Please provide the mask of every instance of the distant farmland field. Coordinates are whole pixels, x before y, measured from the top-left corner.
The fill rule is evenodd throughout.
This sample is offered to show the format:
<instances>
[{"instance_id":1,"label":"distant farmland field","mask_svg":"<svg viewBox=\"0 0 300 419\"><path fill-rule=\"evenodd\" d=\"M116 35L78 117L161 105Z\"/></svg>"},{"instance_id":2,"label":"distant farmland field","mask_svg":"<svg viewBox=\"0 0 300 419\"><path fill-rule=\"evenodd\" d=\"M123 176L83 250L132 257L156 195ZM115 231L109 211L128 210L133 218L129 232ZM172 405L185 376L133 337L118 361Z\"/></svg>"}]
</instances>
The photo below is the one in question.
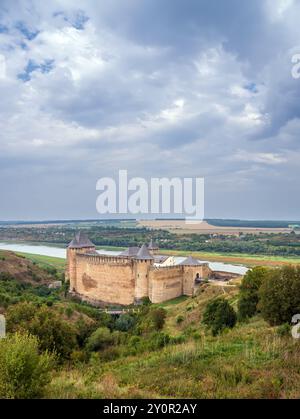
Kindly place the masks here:
<instances>
[{"instance_id":1,"label":"distant farmland field","mask_svg":"<svg viewBox=\"0 0 300 419\"><path fill-rule=\"evenodd\" d=\"M251 222L235 220L214 220L218 225L214 225L209 222L205 221L198 224L188 224L183 220L169 220L140 220L138 225L145 227L156 229L163 229L179 234L191 233L206 234L222 234L229 235L241 233L289 233L293 230L288 227L288 222L275 222L263 221Z\"/></svg>"}]
</instances>

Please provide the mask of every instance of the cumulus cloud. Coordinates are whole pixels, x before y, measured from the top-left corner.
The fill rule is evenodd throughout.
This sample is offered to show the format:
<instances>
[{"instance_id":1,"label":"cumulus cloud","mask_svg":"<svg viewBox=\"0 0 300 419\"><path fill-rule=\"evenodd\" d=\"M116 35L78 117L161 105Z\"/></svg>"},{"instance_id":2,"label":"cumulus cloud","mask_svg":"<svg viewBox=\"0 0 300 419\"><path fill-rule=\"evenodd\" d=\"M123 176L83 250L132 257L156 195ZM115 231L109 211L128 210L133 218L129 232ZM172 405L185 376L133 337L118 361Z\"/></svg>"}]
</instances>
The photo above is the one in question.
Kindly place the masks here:
<instances>
[{"instance_id":1,"label":"cumulus cloud","mask_svg":"<svg viewBox=\"0 0 300 419\"><path fill-rule=\"evenodd\" d=\"M250 2L206 0L192 0L187 4L181 0L144 0L98 2L94 0L56 0L42 3L36 0L18 0L14 3L4 0L0 4L0 113L0 171L2 204L0 208L0 218L67 218L95 216L96 180L101 176L112 176L120 169L128 169L131 176L204 176L206 180L206 217L297 218L298 195L300 106L299 101L299 81L291 77L291 56L300 51L298 19L300 15L300 5L292 0L254 0ZM289 197L278 202L279 188Z\"/></svg>"}]
</instances>

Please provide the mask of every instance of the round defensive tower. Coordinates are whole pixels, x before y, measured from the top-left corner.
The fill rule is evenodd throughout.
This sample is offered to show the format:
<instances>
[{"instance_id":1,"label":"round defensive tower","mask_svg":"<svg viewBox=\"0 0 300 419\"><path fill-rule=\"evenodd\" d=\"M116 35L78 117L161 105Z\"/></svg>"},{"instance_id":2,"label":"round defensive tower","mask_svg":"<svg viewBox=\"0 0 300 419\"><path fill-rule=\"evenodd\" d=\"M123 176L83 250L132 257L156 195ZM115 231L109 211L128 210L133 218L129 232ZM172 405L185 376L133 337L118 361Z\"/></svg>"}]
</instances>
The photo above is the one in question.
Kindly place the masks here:
<instances>
[{"instance_id":1,"label":"round defensive tower","mask_svg":"<svg viewBox=\"0 0 300 419\"><path fill-rule=\"evenodd\" d=\"M204 264L201 263L196 259L190 256L187 258L182 262L180 264L183 268L183 293L184 295L193 296L194 294L194 290L196 282L199 281L199 282L203 279L204 271L203 273L203 268Z\"/></svg>"},{"instance_id":2,"label":"round defensive tower","mask_svg":"<svg viewBox=\"0 0 300 419\"><path fill-rule=\"evenodd\" d=\"M159 247L157 243L153 241L152 237L148 245L148 249L150 253L152 256L157 254L157 253L159 249Z\"/></svg>"},{"instance_id":3,"label":"round defensive tower","mask_svg":"<svg viewBox=\"0 0 300 419\"><path fill-rule=\"evenodd\" d=\"M76 281L77 277L76 266L76 260L77 254L82 253L94 253L96 250L95 246L83 232L79 231L74 238L70 243L67 248L67 259L66 274L66 278L71 283L69 287L71 293L76 291Z\"/></svg>"},{"instance_id":4,"label":"round defensive tower","mask_svg":"<svg viewBox=\"0 0 300 419\"><path fill-rule=\"evenodd\" d=\"M147 247L144 243L134 259L135 263L135 301L138 302L144 297L149 297L149 272L150 268L154 261L154 259Z\"/></svg>"}]
</instances>

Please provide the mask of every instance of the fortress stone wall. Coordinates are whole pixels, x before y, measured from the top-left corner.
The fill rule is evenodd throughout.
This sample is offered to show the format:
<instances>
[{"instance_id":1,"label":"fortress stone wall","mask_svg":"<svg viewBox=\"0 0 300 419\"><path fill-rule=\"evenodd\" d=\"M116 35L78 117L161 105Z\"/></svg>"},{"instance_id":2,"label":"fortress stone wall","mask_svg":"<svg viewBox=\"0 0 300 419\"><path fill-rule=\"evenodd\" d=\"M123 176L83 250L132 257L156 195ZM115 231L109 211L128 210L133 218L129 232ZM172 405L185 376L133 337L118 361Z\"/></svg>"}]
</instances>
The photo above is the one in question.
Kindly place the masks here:
<instances>
[{"instance_id":1,"label":"fortress stone wall","mask_svg":"<svg viewBox=\"0 0 300 419\"><path fill-rule=\"evenodd\" d=\"M79 254L76 260L76 267L77 275L75 292L92 300L109 303L117 303L123 305L133 304L135 296L134 291L135 286L134 267L132 260L119 258L94 256Z\"/></svg>"},{"instance_id":2,"label":"fortress stone wall","mask_svg":"<svg viewBox=\"0 0 300 419\"><path fill-rule=\"evenodd\" d=\"M178 297L183 295L183 286L184 270L182 266L174 266L170 267L156 268L154 266L149 273L149 280L151 285L150 290L149 296L150 300L154 303L158 303Z\"/></svg>"},{"instance_id":3,"label":"fortress stone wall","mask_svg":"<svg viewBox=\"0 0 300 419\"><path fill-rule=\"evenodd\" d=\"M85 300L95 303L129 305L139 302L142 298L147 297L154 303L158 303L184 295L193 296L198 282L209 277L211 272L207 264L202 264L191 258L187 258L184 264L173 266L160 266L155 263L155 259L151 252L144 246L135 255L121 256L108 256L97 253L94 245L85 237L79 236L71 242L67 250L67 263L66 276L70 283L70 292Z\"/></svg>"}]
</instances>

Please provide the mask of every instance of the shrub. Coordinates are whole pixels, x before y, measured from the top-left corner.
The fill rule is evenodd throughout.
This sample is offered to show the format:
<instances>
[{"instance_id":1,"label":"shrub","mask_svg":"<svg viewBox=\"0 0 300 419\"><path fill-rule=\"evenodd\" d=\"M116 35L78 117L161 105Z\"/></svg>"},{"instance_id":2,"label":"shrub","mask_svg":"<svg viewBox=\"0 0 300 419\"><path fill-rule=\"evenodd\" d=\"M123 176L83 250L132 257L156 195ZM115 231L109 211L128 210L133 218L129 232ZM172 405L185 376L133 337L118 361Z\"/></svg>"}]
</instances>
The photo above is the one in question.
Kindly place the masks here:
<instances>
[{"instance_id":1,"label":"shrub","mask_svg":"<svg viewBox=\"0 0 300 419\"><path fill-rule=\"evenodd\" d=\"M150 313L151 319L153 323L155 330L160 330L163 328L165 321L166 315L166 311L162 308L155 308L157 309L152 309Z\"/></svg>"},{"instance_id":2,"label":"shrub","mask_svg":"<svg viewBox=\"0 0 300 419\"><path fill-rule=\"evenodd\" d=\"M26 333L24 334L17 333L0 340L0 398L31 398L40 397L43 393L44 387L50 380L50 371L54 362L54 357L46 352L41 354L39 352L39 347L37 338Z\"/></svg>"},{"instance_id":3,"label":"shrub","mask_svg":"<svg viewBox=\"0 0 300 419\"><path fill-rule=\"evenodd\" d=\"M128 345L129 347L137 349L139 346L141 342L141 338L138 336L134 336L136 335L132 336L129 339Z\"/></svg>"},{"instance_id":4,"label":"shrub","mask_svg":"<svg viewBox=\"0 0 300 419\"><path fill-rule=\"evenodd\" d=\"M169 343L175 345L184 343L186 341L186 337L183 335L178 335L180 336L176 336L170 337Z\"/></svg>"},{"instance_id":5,"label":"shrub","mask_svg":"<svg viewBox=\"0 0 300 419\"><path fill-rule=\"evenodd\" d=\"M293 315L300 313L300 268L298 267L287 266L270 271L264 280L259 290L259 306L264 319L269 322L269 324L273 326L291 322Z\"/></svg>"},{"instance_id":6,"label":"shrub","mask_svg":"<svg viewBox=\"0 0 300 419\"><path fill-rule=\"evenodd\" d=\"M129 314L123 314L116 320L115 325L115 327L117 330L125 332L133 328L136 322L135 318Z\"/></svg>"},{"instance_id":7,"label":"shrub","mask_svg":"<svg viewBox=\"0 0 300 419\"><path fill-rule=\"evenodd\" d=\"M12 307L10 307L7 313L7 321L8 329L12 331L15 331L16 327L21 326L21 327L26 323L32 320L32 319L36 314L38 310L38 307L31 303L27 302L23 302L16 305Z\"/></svg>"},{"instance_id":8,"label":"shrub","mask_svg":"<svg viewBox=\"0 0 300 419\"><path fill-rule=\"evenodd\" d=\"M162 332L155 332L150 338L146 345L148 350L154 351L158 349L162 348L167 345L170 341L170 337L169 335Z\"/></svg>"},{"instance_id":9,"label":"shrub","mask_svg":"<svg viewBox=\"0 0 300 419\"><path fill-rule=\"evenodd\" d=\"M238 303L238 317L240 321L244 321L255 315L257 313L258 297L255 293L249 292L243 292L245 293L241 294Z\"/></svg>"},{"instance_id":10,"label":"shrub","mask_svg":"<svg viewBox=\"0 0 300 419\"><path fill-rule=\"evenodd\" d=\"M70 319L72 316L74 312L75 311L71 308L73 307L68 306L65 311L66 316Z\"/></svg>"},{"instance_id":11,"label":"shrub","mask_svg":"<svg viewBox=\"0 0 300 419\"><path fill-rule=\"evenodd\" d=\"M143 309L139 313L137 318L138 322L134 331L138 334L151 333L156 331L160 331L163 327L165 322L166 315L166 311L162 308L152 307L151 308L144 306Z\"/></svg>"},{"instance_id":12,"label":"shrub","mask_svg":"<svg viewBox=\"0 0 300 419\"><path fill-rule=\"evenodd\" d=\"M37 314L29 325L28 330L39 338L40 346L41 350L48 350L57 352L62 358L68 358L77 345L75 328L67 322L59 318L59 316L48 308L44 306L39 309Z\"/></svg>"},{"instance_id":13,"label":"shrub","mask_svg":"<svg viewBox=\"0 0 300 419\"><path fill-rule=\"evenodd\" d=\"M10 273L4 272L0 272L0 280L3 281L10 281L14 280L14 278Z\"/></svg>"},{"instance_id":14,"label":"shrub","mask_svg":"<svg viewBox=\"0 0 300 419\"><path fill-rule=\"evenodd\" d=\"M8 331L28 331L29 333L38 337L40 350L47 350L55 352L62 358L69 358L70 353L77 347L76 334L76 329L67 322L61 319L56 312L45 306L38 307L31 303L24 302L11 307L7 310L7 327Z\"/></svg>"},{"instance_id":15,"label":"shrub","mask_svg":"<svg viewBox=\"0 0 300 419\"><path fill-rule=\"evenodd\" d=\"M119 346L112 346L105 348L105 349L98 353L100 362L102 361L106 362L115 360L116 359L120 356L121 351Z\"/></svg>"},{"instance_id":16,"label":"shrub","mask_svg":"<svg viewBox=\"0 0 300 419\"><path fill-rule=\"evenodd\" d=\"M268 272L267 268L261 267L255 267L247 272L242 281L240 289L240 294L238 304L238 316L240 320L244 320L251 317L257 313L257 307L259 299L258 291L262 283Z\"/></svg>"},{"instance_id":17,"label":"shrub","mask_svg":"<svg viewBox=\"0 0 300 419\"><path fill-rule=\"evenodd\" d=\"M192 335L193 339L197 341L200 340L201 340L201 334L199 332L195 331Z\"/></svg>"},{"instance_id":18,"label":"shrub","mask_svg":"<svg viewBox=\"0 0 300 419\"><path fill-rule=\"evenodd\" d=\"M184 317L182 315L178 315L176 318L176 322L177 324L181 324L184 320Z\"/></svg>"},{"instance_id":19,"label":"shrub","mask_svg":"<svg viewBox=\"0 0 300 419\"><path fill-rule=\"evenodd\" d=\"M78 364L88 361L86 352L78 350L76 350L72 352L70 356L70 359L74 365Z\"/></svg>"},{"instance_id":20,"label":"shrub","mask_svg":"<svg viewBox=\"0 0 300 419\"><path fill-rule=\"evenodd\" d=\"M45 266L43 269L49 274L54 276L55 275L57 274L57 269L55 267L49 266Z\"/></svg>"},{"instance_id":21,"label":"shrub","mask_svg":"<svg viewBox=\"0 0 300 419\"><path fill-rule=\"evenodd\" d=\"M234 310L228 302L228 301L223 298L219 298L210 302L206 307L203 317L203 323L208 326L211 330L213 335L215 336L221 332L226 328L232 328L236 325L237 318L236 314Z\"/></svg>"},{"instance_id":22,"label":"shrub","mask_svg":"<svg viewBox=\"0 0 300 419\"><path fill-rule=\"evenodd\" d=\"M277 335L281 337L282 337L286 336L291 335L291 326L287 323L280 325L277 329Z\"/></svg>"},{"instance_id":23,"label":"shrub","mask_svg":"<svg viewBox=\"0 0 300 419\"><path fill-rule=\"evenodd\" d=\"M76 321L75 325L77 332L77 341L80 347L84 346L85 343L87 339L99 326L96 322L88 322L84 320L83 316L80 316L78 320Z\"/></svg>"},{"instance_id":24,"label":"shrub","mask_svg":"<svg viewBox=\"0 0 300 419\"><path fill-rule=\"evenodd\" d=\"M150 301L149 297L143 297L141 300L142 305L147 306L151 305L151 301Z\"/></svg>"},{"instance_id":25,"label":"shrub","mask_svg":"<svg viewBox=\"0 0 300 419\"><path fill-rule=\"evenodd\" d=\"M87 350L91 352L101 350L113 344L114 340L114 336L107 327L101 327L97 329L96 329L87 340L86 347Z\"/></svg>"}]
</instances>

